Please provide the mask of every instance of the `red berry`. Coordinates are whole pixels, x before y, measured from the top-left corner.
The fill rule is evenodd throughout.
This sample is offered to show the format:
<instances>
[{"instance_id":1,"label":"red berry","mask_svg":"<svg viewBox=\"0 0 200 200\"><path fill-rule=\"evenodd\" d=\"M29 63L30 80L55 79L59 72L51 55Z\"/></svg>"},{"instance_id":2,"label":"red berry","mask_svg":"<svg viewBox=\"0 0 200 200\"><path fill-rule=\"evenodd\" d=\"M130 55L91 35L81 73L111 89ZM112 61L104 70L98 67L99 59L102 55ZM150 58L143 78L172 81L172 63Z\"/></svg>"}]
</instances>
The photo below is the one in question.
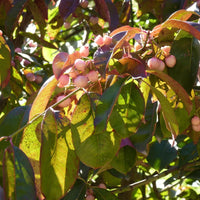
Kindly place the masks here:
<instances>
[{"instance_id":1,"label":"red berry","mask_svg":"<svg viewBox=\"0 0 200 200\"><path fill-rule=\"evenodd\" d=\"M79 73L78 72L78 71L73 68L71 68L71 70L69 72L69 76L72 78L76 78Z\"/></svg>"},{"instance_id":2,"label":"red berry","mask_svg":"<svg viewBox=\"0 0 200 200\"><path fill-rule=\"evenodd\" d=\"M200 124L198 125L192 125L192 129L196 132L200 132Z\"/></svg>"},{"instance_id":3,"label":"red berry","mask_svg":"<svg viewBox=\"0 0 200 200\"><path fill-rule=\"evenodd\" d=\"M84 71L86 67L86 62L84 60L80 59L76 59L74 63L74 67L75 65L76 69L83 71Z\"/></svg>"},{"instance_id":4,"label":"red berry","mask_svg":"<svg viewBox=\"0 0 200 200\"><path fill-rule=\"evenodd\" d=\"M200 125L200 118L198 116L194 116L191 120L191 124L194 125Z\"/></svg>"},{"instance_id":5,"label":"red berry","mask_svg":"<svg viewBox=\"0 0 200 200\"><path fill-rule=\"evenodd\" d=\"M78 87L79 87L83 88L87 86L88 82L88 78L86 76L81 75L77 76L74 80L74 84Z\"/></svg>"},{"instance_id":6,"label":"red berry","mask_svg":"<svg viewBox=\"0 0 200 200\"><path fill-rule=\"evenodd\" d=\"M104 44L103 37L100 35L98 35L94 40L94 41L97 45L102 46Z\"/></svg>"},{"instance_id":7,"label":"red berry","mask_svg":"<svg viewBox=\"0 0 200 200\"><path fill-rule=\"evenodd\" d=\"M32 82L35 81L35 75L34 74L30 72L31 73L28 73L25 75L28 81Z\"/></svg>"},{"instance_id":8,"label":"red berry","mask_svg":"<svg viewBox=\"0 0 200 200\"><path fill-rule=\"evenodd\" d=\"M94 16L90 17L89 22L90 20L91 24L95 25L96 24L98 23L98 19L100 18L96 17L92 17Z\"/></svg>"},{"instance_id":9,"label":"red berry","mask_svg":"<svg viewBox=\"0 0 200 200\"><path fill-rule=\"evenodd\" d=\"M4 35L3 34L3 31L1 29L0 31L0 36Z\"/></svg>"},{"instance_id":10,"label":"red berry","mask_svg":"<svg viewBox=\"0 0 200 200\"><path fill-rule=\"evenodd\" d=\"M62 108L69 106L71 104L71 100L72 99L68 98L67 99L60 103L58 106ZM60 95L62 96L58 96L56 99L56 102L58 102L62 100L65 96L66 95Z\"/></svg>"},{"instance_id":11,"label":"red berry","mask_svg":"<svg viewBox=\"0 0 200 200\"><path fill-rule=\"evenodd\" d=\"M171 48L171 46L165 46L161 47L161 49L163 52L165 56L169 56Z\"/></svg>"},{"instance_id":12,"label":"red berry","mask_svg":"<svg viewBox=\"0 0 200 200\"><path fill-rule=\"evenodd\" d=\"M95 200L95 197L93 195L89 194L86 198L86 200Z\"/></svg>"},{"instance_id":13,"label":"red berry","mask_svg":"<svg viewBox=\"0 0 200 200\"><path fill-rule=\"evenodd\" d=\"M83 0L80 2L80 6L83 8L87 8L89 3L87 0Z\"/></svg>"},{"instance_id":14,"label":"red berry","mask_svg":"<svg viewBox=\"0 0 200 200\"><path fill-rule=\"evenodd\" d=\"M171 68L175 66L176 62L176 57L174 55L170 55L166 57L165 60L166 65Z\"/></svg>"},{"instance_id":15,"label":"red berry","mask_svg":"<svg viewBox=\"0 0 200 200\"><path fill-rule=\"evenodd\" d=\"M88 57L89 53L89 48L86 44L85 46L82 46L79 51L80 55L83 57Z\"/></svg>"},{"instance_id":16,"label":"red berry","mask_svg":"<svg viewBox=\"0 0 200 200\"><path fill-rule=\"evenodd\" d=\"M105 184L104 183L100 183L98 186L99 188L106 189L107 188Z\"/></svg>"},{"instance_id":17,"label":"red berry","mask_svg":"<svg viewBox=\"0 0 200 200\"><path fill-rule=\"evenodd\" d=\"M150 69L155 69L156 70L163 71L165 67L165 66L164 62L156 57L153 57L149 59L147 64Z\"/></svg>"},{"instance_id":18,"label":"red berry","mask_svg":"<svg viewBox=\"0 0 200 200\"><path fill-rule=\"evenodd\" d=\"M69 75L65 74L63 74L63 76L62 74L58 80L59 81L58 86L58 87L62 88L68 85L69 83Z\"/></svg>"},{"instance_id":19,"label":"red berry","mask_svg":"<svg viewBox=\"0 0 200 200\"><path fill-rule=\"evenodd\" d=\"M88 77L89 81L94 82L96 82L98 79L98 72L93 70L89 72L86 76Z\"/></svg>"},{"instance_id":20,"label":"red berry","mask_svg":"<svg viewBox=\"0 0 200 200\"><path fill-rule=\"evenodd\" d=\"M112 42L112 37L111 37L107 35L106 35L103 37L103 41L104 45L110 45Z\"/></svg>"},{"instance_id":21,"label":"red berry","mask_svg":"<svg viewBox=\"0 0 200 200\"><path fill-rule=\"evenodd\" d=\"M64 22L64 24L63 24L66 29L68 29L72 26L71 25L69 22Z\"/></svg>"}]
</instances>

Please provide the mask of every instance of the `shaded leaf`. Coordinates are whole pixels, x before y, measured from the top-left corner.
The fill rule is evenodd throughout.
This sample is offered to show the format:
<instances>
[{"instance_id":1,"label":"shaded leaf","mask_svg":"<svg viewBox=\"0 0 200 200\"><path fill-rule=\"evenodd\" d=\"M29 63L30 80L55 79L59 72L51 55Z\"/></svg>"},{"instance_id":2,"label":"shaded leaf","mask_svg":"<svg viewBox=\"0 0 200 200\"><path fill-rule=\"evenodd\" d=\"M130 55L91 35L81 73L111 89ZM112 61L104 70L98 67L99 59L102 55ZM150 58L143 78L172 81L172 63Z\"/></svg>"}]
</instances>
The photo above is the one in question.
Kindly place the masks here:
<instances>
[{"instance_id":1,"label":"shaded leaf","mask_svg":"<svg viewBox=\"0 0 200 200\"><path fill-rule=\"evenodd\" d=\"M79 0L61 0L60 4L59 5L59 11L61 16L65 19L76 10L76 9L79 4Z\"/></svg>"},{"instance_id":2,"label":"shaded leaf","mask_svg":"<svg viewBox=\"0 0 200 200\"><path fill-rule=\"evenodd\" d=\"M30 120L35 116L42 113L45 110L51 96L53 92L57 85L57 81L54 76L52 76L45 82L38 93L36 98L35 99L31 108L30 114L29 116L29 120Z\"/></svg>"},{"instance_id":3,"label":"shaded leaf","mask_svg":"<svg viewBox=\"0 0 200 200\"><path fill-rule=\"evenodd\" d=\"M105 0L94 0L97 11L101 17L101 18L110 23L110 14L108 8L108 7Z\"/></svg>"},{"instance_id":4,"label":"shaded leaf","mask_svg":"<svg viewBox=\"0 0 200 200\"><path fill-rule=\"evenodd\" d=\"M192 106L193 108L192 102L188 94L187 93L181 85L175 80L168 75L162 72L158 71L151 70L147 70L148 73L153 74L157 76L168 84L172 89L178 96L182 101L188 113L189 113L189 115L192 110ZM180 72L181 71L177 72L180 73Z\"/></svg>"},{"instance_id":5,"label":"shaded leaf","mask_svg":"<svg viewBox=\"0 0 200 200\"><path fill-rule=\"evenodd\" d=\"M36 200L36 191L35 186L34 175L32 167L28 159L24 153L19 149L16 147L9 147L9 148L5 150L4 159L4 175L5 173L4 179L6 184L5 187L6 195L7 199L14 199L18 200L25 199Z\"/></svg>"},{"instance_id":6,"label":"shaded leaf","mask_svg":"<svg viewBox=\"0 0 200 200\"><path fill-rule=\"evenodd\" d=\"M144 114L145 109L144 104L144 100L140 91L133 81L130 82L122 87L120 93L116 102L113 109L109 119L110 125L116 133L118 133L122 138L126 138L133 134L135 134L140 124Z\"/></svg>"},{"instance_id":7,"label":"shaded leaf","mask_svg":"<svg viewBox=\"0 0 200 200\"><path fill-rule=\"evenodd\" d=\"M134 165L136 161L136 153L135 149L127 145L122 148L121 147L119 151L114 158L111 163L111 167L115 169L121 173L122 173L126 174L127 172L131 170L131 169Z\"/></svg>"},{"instance_id":8,"label":"shaded leaf","mask_svg":"<svg viewBox=\"0 0 200 200\"><path fill-rule=\"evenodd\" d=\"M104 166L104 165L112 160L117 152L120 146L120 140L118 136L114 133L103 132L101 133L92 135L83 142L77 150L76 148L76 152L80 160L85 164L90 167L94 168L98 168Z\"/></svg>"},{"instance_id":9,"label":"shaded leaf","mask_svg":"<svg viewBox=\"0 0 200 200\"><path fill-rule=\"evenodd\" d=\"M15 108L8 113L1 122L0 126L1 134L0 132L0 137L3 136L8 136L10 135L25 125L28 121L29 114L30 108L30 106L21 106ZM23 132L19 133L13 139L14 144L17 146L18 146L21 138L22 133Z\"/></svg>"},{"instance_id":10,"label":"shaded leaf","mask_svg":"<svg viewBox=\"0 0 200 200\"><path fill-rule=\"evenodd\" d=\"M98 104L96 108L95 115L94 124L99 131L105 130L110 116L113 108L116 102L122 86L125 80L125 79L120 78L110 87L105 90L103 94L100 98Z\"/></svg>"},{"instance_id":11,"label":"shaded leaf","mask_svg":"<svg viewBox=\"0 0 200 200\"><path fill-rule=\"evenodd\" d=\"M154 168L159 171L166 167L176 158L177 154L177 152L175 148L171 146L167 140L164 140L160 143L156 142L151 145L150 148L149 155L148 153L147 159L148 163Z\"/></svg>"},{"instance_id":12,"label":"shaded leaf","mask_svg":"<svg viewBox=\"0 0 200 200\"><path fill-rule=\"evenodd\" d=\"M10 75L11 59L11 55L9 46L6 43L6 42L2 36L0 36L0 67L1 65L0 70L0 85L1 87L5 87L8 83Z\"/></svg>"},{"instance_id":13,"label":"shaded leaf","mask_svg":"<svg viewBox=\"0 0 200 200\"><path fill-rule=\"evenodd\" d=\"M95 197L99 200L118 200L118 198L113 194L109 191L108 191L105 189L97 188L93 188L94 193Z\"/></svg>"},{"instance_id":14,"label":"shaded leaf","mask_svg":"<svg viewBox=\"0 0 200 200\"><path fill-rule=\"evenodd\" d=\"M88 95L86 94L84 94L80 99L73 113L71 121L71 129L73 141L75 148L79 148L77 147L88 138L93 133L94 129L94 117L92 112L91 101Z\"/></svg>"},{"instance_id":15,"label":"shaded leaf","mask_svg":"<svg viewBox=\"0 0 200 200\"><path fill-rule=\"evenodd\" d=\"M42 193L44 194L45 198L51 200L55 199L59 199L71 188L74 183L76 179L79 165L79 160L78 160L74 150L70 148L68 138L66 135L66 133L70 127L69 126L69 121L65 118L60 118L59 114L52 110L53 109L48 109L45 114L42 124L42 135L41 154L40 158L41 172L41 183Z\"/></svg>"},{"instance_id":16,"label":"shaded leaf","mask_svg":"<svg viewBox=\"0 0 200 200\"><path fill-rule=\"evenodd\" d=\"M8 35L10 35L14 29L17 24L18 19L20 15L24 8L27 1L28 0L15 0L12 4L12 6L7 15L6 22L5 20L6 31Z\"/></svg>"}]
</instances>

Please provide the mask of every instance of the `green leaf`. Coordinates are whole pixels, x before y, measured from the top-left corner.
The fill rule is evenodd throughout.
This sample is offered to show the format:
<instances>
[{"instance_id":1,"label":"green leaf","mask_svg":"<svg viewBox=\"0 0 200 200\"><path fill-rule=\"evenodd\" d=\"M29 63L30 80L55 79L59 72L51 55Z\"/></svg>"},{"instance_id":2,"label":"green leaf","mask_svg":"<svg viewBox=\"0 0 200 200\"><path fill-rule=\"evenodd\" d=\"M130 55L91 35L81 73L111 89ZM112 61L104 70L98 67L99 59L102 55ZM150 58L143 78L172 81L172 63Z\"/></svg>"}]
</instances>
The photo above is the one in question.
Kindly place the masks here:
<instances>
[{"instance_id":1,"label":"green leaf","mask_svg":"<svg viewBox=\"0 0 200 200\"><path fill-rule=\"evenodd\" d=\"M84 142L87 138L91 136L94 131L94 118L91 105L91 101L88 95L86 94L84 94L80 99L73 113L71 121L71 129L73 141L75 148L78 148L79 145Z\"/></svg>"},{"instance_id":2,"label":"green leaf","mask_svg":"<svg viewBox=\"0 0 200 200\"><path fill-rule=\"evenodd\" d=\"M32 105L29 117L29 120L33 119L33 117L41 113L45 110L51 96L53 91L54 91L57 85L57 81L54 76L52 76L44 83L37 95L37 96L34 101Z\"/></svg>"},{"instance_id":3,"label":"green leaf","mask_svg":"<svg viewBox=\"0 0 200 200\"><path fill-rule=\"evenodd\" d=\"M131 169L134 165L136 161L136 154L137 156L135 149L129 146L125 146L121 148L114 158L111 163L111 167L115 169L121 173L125 174L129 171L131 170Z\"/></svg>"},{"instance_id":4,"label":"green leaf","mask_svg":"<svg viewBox=\"0 0 200 200\"><path fill-rule=\"evenodd\" d=\"M159 170L159 171L166 167L176 158L177 154L177 152L175 148L171 146L169 142L166 140L164 140L160 142L162 143L158 143L157 141L150 146L150 150L147 159L148 163L157 170Z\"/></svg>"},{"instance_id":5,"label":"green leaf","mask_svg":"<svg viewBox=\"0 0 200 200\"><path fill-rule=\"evenodd\" d=\"M85 199L86 189L86 184L81 180L77 179L76 183L74 185L68 194L63 198L60 200L83 200Z\"/></svg>"},{"instance_id":6,"label":"green leaf","mask_svg":"<svg viewBox=\"0 0 200 200\"><path fill-rule=\"evenodd\" d=\"M120 137L125 138L135 133L137 130L141 122L142 118L144 114L144 100L140 91L133 81L131 81L131 82L123 86L117 100L111 113L109 121L111 126L120 136Z\"/></svg>"},{"instance_id":7,"label":"green leaf","mask_svg":"<svg viewBox=\"0 0 200 200\"><path fill-rule=\"evenodd\" d=\"M99 200L118 200L118 198L113 194L111 192L104 189L98 188L94 187L96 188L93 188L94 193L95 197Z\"/></svg>"},{"instance_id":8,"label":"green leaf","mask_svg":"<svg viewBox=\"0 0 200 200\"><path fill-rule=\"evenodd\" d=\"M4 178L6 195L7 199L14 199L18 200L25 199L36 200L36 195L35 182L33 170L31 165L27 157L26 156L19 148L15 147L9 147L9 148L5 150L4 159Z\"/></svg>"},{"instance_id":9,"label":"green leaf","mask_svg":"<svg viewBox=\"0 0 200 200\"><path fill-rule=\"evenodd\" d=\"M39 119L33 121L28 127L26 127L23 133L22 140L20 144L20 148L26 155L29 159L33 168L35 174L36 188L37 186L38 195L40 192L40 165L39 161L40 157L41 137L40 126L42 119L42 117L37 118Z\"/></svg>"},{"instance_id":10,"label":"green leaf","mask_svg":"<svg viewBox=\"0 0 200 200\"><path fill-rule=\"evenodd\" d=\"M0 85L1 87L5 87L6 86L8 81L7 78L9 76L9 72L11 64L11 55L9 46L6 43L6 42L2 36L0 36L0 67L1 65L0 70Z\"/></svg>"},{"instance_id":11,"label":"green leaf","mask_svg":"<svg viewBox=\"0 0 200 200\"><path fill-rule=\"evenodd\" d=\"M100 98L96 109L94 123L96 127L97 130L101 131L106 129L107 125L107 123L111 114L113 108L116 102L122 86L125 80L125 79L120 78L110 87L106 89Z\"/></svg>"},{"instance_id":12,"label":"green leaf","mask_svg":"<svg viewBox=\"0 0 200 200\"><path fill-rule=\"evenodd\" d=\"M98 168L103 166L112 160L117 152L120 146L120 138L114 133L103 132L101 133L92 135L84 141L76 151L78 156L83 163L93 168Z\"/></svg>"},{"instance_id":13,"label":"green leaf","mask_svg":"<svg viewBox=\"0 0 200 200\"><path fill-rule=\"evenodd\" d=\"M175 113L171 106L169 102L166 98L160 91L153 87L154 86L149 85L153 93L155 94L159 101L161 106L163 117L164 117L166 126L171 133L172 133L175 139L178 134L179 134L179 128Z\"/></svg>"},{"instance_id":14,"label":"green leaf","mask_svg":"<svg viewBox=\"0 0 200 200\"><path fill-rule=\"evenodd\" d=\"M21 107L17 107L12 110L5 116L0 125L0 131L1 129L0 137L3 136L8 136L10 135L25 125L28 121L29 114L30 108L30 106L19 106ZM22 132L16 135L13 139L15 146L18 146L21 139Z\"/></svg>"},{"instance_id":15,"label":"green leaf","mask_svg":"<svg viewBox=\"0 0 200 200\"><path fill-rule=\"evenodd\" d=\"M79 165L79 161L73 148L72 150L67 136L67 132L69 128L69 121L64 118L60 118L59 114L54 112L52 109L48 109L44 117L42 124L42 140L40 161L41 169L41 184L42 192L47 200L60 199L72 186L77 178L77 174Z\"/></svg>"},{"instance_id":16,"label":"green leaf","mask_svg":"<svg viewBox=\"0 0 200 200\"><path fill-rule=\"evenodd\" d=\"M197 72L199 67L200 53L200 46L197 39L193 38L182 38L174 41L171 50L171 54L173 54L176 58L176 65L168 70L168 74L174 79L182 85L182 86L188 93L190 95L191 90L196 80Z\"/></svg>"}]
</instances>

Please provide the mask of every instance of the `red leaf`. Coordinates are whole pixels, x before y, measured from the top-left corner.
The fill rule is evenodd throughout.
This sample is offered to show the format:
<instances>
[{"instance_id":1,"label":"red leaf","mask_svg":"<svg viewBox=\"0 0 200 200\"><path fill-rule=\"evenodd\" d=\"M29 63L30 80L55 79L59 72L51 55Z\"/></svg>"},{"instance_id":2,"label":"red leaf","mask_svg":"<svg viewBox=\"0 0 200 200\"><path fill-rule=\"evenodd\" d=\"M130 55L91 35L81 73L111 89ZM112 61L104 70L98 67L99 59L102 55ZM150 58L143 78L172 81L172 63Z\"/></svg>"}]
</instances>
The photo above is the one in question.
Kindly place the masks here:
<instances>
[{"instance_id":1,"label":"red leaf","mask_svg":"<svg viewBox=\"0 0 200 200\"><path fill-rule=\"evenodd\" d=\"M61 0L60 4L59 5L59 11L61 16L65 19L76 10L76 9L79 4L79 0Z\"/></svg>"},{"instance_id":2,"label":"red leaf","mask_svg":"<svg viewBox=\"0 0 200 200\"><path fill-rule=\"evenodd\" d=\"M97 11L102 18L103 19L106 21L108 21L110 24L110 14L107 6L105 0L94 0L95 2L96 7Z\"/></svg>"}]
</instances>

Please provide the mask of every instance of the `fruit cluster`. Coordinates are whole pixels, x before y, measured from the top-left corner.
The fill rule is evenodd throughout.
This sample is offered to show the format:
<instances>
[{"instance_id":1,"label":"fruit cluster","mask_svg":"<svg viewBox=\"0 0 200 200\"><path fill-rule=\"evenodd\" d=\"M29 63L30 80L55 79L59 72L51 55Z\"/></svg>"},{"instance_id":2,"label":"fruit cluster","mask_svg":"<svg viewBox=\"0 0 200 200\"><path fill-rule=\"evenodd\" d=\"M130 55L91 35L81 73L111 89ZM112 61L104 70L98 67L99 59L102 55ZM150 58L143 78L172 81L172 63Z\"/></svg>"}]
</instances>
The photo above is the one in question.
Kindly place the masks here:
<instances>
[{"instance_id":1,"label":"fruit cluster","mask_svg":"<svg viewBox=\"0 0 200 200\"><path fill-rule=\"evenodd\" d=\"M196 132L200 132L200 118L197 116L193 116L192 120L191 118L192 129Z\"/></svg>"}]
</instances>

